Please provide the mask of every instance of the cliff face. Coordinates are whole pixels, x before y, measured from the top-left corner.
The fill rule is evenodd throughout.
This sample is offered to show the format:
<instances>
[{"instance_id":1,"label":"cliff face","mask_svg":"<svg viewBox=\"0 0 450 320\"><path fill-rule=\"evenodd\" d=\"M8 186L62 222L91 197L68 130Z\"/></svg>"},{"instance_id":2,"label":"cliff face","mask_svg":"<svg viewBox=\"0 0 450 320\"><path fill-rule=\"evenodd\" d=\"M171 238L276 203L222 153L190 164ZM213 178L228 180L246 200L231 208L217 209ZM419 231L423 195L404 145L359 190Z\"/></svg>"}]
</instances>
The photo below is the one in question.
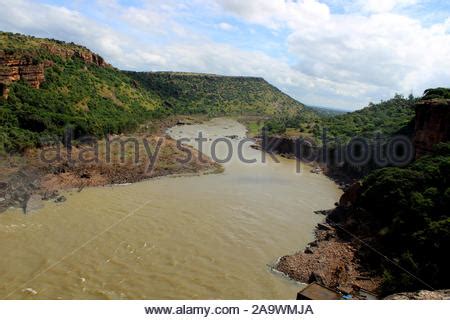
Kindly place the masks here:
<instances>
[{"instance_id":1,"label":"cliff face","mask_svg":"<svg viewBox=\"0 0 450 320\"><path fill-rule=\"evenodd\" d=\"M291 155L295 155L296 147L296 143L295 139L291 138L274 136L272 136L262 140L262 146L263 150L270 152L273 152L279 154Z\"/></svg>"},{"instance_id":2,"label":"cliff face","mask_svg":"<svg viewBox=\"0 0 450 320\"><path fill-rule=\"evenodd\" d=\"M48 59L40 63L33 57L33 53L19 52L7 52L4 50L0 50L0 90L3 98L8 98L9 86L16 81L23 80L34 88L38 89L45 80L45 69L52 66L54 63ZM47 51L52 55L58 56L66 60L69 59L78 58L82 59L85 63L95 64L102 67L107 67L109 66L102 57L87 50L81 48L79 49L71 49L49 44L42 44L41 47L43 50Z\"/></svg>"},{"instance_id":3,"label":"cliff face","mask_svg":"<svg viewBox=\"0 0 450 320\"><path fill-rule=\"evenodd\" d=\"M3 97L7 98L9 90L8 86L12 83L21 79L29 83L33 88L39 88L41 84L45 79L44 74L44 63L35 63L31 57L25 56L22 57L14 55L9 55L2 51L0 51L0 87Z\"/></svg>"},{"instance_id":4,"label":"cliff face","mask_svg":"<svg viewBox=\"0 0 450 320\"><path fill-rule=\"evenodd\" d=\"M432 151L433 145L442 142L450 141L450 99L433 99L431 100L423 100L416 105L415 131L414 138L414 143L416 151L416 158Z\"/></svg>"},{"instance_id":5,"label":"cliff face","mask_svg":"<svg viewBox=\"0 0 450 320\"><path fill-rule=\"evenodd\" d=\"M86 63L96 64L101 67L109 67L110 65L100 56L86 49L82 48L73 49L59 46L55 44L42 43L41 47L47 51L52 54L60 57L64 59L80 58Z\"/></svg>"}]
</instances>

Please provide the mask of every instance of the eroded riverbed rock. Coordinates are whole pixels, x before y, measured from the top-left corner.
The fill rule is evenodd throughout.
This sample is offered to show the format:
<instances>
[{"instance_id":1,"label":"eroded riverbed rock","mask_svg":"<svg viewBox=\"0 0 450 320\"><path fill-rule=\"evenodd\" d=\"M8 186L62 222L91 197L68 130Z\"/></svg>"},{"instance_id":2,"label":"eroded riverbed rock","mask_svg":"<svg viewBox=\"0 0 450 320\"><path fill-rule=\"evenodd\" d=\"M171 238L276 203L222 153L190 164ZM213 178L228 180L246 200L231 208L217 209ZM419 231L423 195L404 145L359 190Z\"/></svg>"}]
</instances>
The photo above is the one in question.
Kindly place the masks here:
<instances>
[{"instance_id":1,"label":"eroded riverbed rock","mask_svg":"<svg viewBox=\"0 0 450 320\"><path fill-rule=\"evenodd\" d=\"M355 182L357 183L352 184L348 189L341 197L339 201L339 205L343 207L348 207L354 204L358 198L361 192L362 186L360 182Z\"/></svg>"},{"instance_id":2,"label":"eroded riverbed rock","mask_svg":"<svg viewBox=\"0 0 450 320\"><path fill-rule=\"evenodd\" d=\"M316 228L316 241L312 243L302 252L282 257L276 267L277 270L285 274L295 280L304 283L318 282L324 285L337 290L356 286L372 292L377 292L381 283L381 279L377 277L369 277L366 271L361 268L356 254L357 250L352 243L341 240L335 235L335 230L331 230L327 228Z\"/></svg>"},{"instance_id":3,"label":"eroded riverbed rock","mask_svg":"<svg viewBox=\"0 0 450 320\"><path fill-rule=\"evenodd\" d=\"M423 290L415 292L407 292L390 295L384 298L384 300L450 300L450 289L443 289L445 290L441 290L431 291Z\"/></svg>"}]
</instances>

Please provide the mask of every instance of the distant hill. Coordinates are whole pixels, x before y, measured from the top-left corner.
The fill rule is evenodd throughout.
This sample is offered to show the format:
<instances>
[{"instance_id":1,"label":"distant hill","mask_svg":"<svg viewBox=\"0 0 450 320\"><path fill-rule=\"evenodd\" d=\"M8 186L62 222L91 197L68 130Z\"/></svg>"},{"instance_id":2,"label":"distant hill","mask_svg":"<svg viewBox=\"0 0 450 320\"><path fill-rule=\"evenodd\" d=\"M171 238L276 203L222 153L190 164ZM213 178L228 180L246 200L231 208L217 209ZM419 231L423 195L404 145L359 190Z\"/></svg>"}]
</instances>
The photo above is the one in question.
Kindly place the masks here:
<instances>
[{"instance_id":1,"label":"distant hill","mask_svg":"<svg viewBox=\"0 0 450 320\"><path fill-rule=\"evenodd\" d=\"M340 115L351 112L349 111L348 111L337 109L330 108L326 107L316 106L307 106L310 108L314 111L319 115L325 117L330 117Z\"/></svg>"},{"instance_id":2,"label":"distant hill","mask_svg":"<svg viewBox=\"0 0 450 320\"><path fill-rule=\"evenodd\" d=\"M394 98L375 104L371 103L368 107L352 112L322 119L321 126L328 129L329 135L344 138L344 140L357 136L369 137L373 137L376 132L386 135L391 135L398 132L407 133L412 130L411 123L414 117L414 106L418 99L412 97L406 98L397 94ZM320 136L322 130L316 130L316 136Z\"/></svg>"},{"instance_id":3,"label":"distant hill","mask_svg":"<svg viewBox=\"0 0 450 320\"><path fill-rule=\"evenodd\" d=\"M280 110L290 109L303 110L307 113L311 111L305 109L304 105L285 94L262 78L248 77L237 77L208 74L169 72L126 72L147 89L158 93L169 109L176 113L188 114L199 113L204 113L212 116L221 115L274 115Z\"/></svg>"}]
</instances>

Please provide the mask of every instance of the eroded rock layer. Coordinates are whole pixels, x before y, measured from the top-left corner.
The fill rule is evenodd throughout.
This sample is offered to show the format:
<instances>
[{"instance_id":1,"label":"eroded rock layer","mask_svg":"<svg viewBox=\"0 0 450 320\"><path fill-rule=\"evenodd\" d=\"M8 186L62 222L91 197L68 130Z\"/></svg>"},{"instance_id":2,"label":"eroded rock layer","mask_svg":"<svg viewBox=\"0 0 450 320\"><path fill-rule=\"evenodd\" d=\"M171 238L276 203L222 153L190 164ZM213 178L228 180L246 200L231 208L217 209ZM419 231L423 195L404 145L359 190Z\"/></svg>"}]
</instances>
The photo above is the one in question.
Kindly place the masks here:
<instances>
[{"instance_id":1,"label":"eroded rock layer","mask_svg":"<svg viewBox=\"0 0 450 320\"><path fill-rule=\"evenodd\" d=\"M10 84L20 80L24 81L34 88L39 89L41 85L45 80L45 69L49 67L53 66L53 62L49 60L40 61L30 53L12 52L8 52L4 50L0 50L0 91L3 98L8 98ZM42 50L46 51L51 55L57 56L63 59L69 59L78 58L82 60L86 63L94 64L104 68L109 66L102 57L89 51L89 50L81 48L76 49L66 48L50 44L42 44L41 46Z\"/></svg>"},{"instance_id":2,"label":"eroded rock layer","mask_svg":"<svg viewBox=\"0 0 450 320\"><path fill-rule=\"evenodd\" d=\"M415 131L414 142L416 152L416 158L427 153L431 152L434 145L441 142L445 142L450 140L450 99L435 99L431 100L426 100L419 102L416 106Z\"/></svg>"}]
</instances>

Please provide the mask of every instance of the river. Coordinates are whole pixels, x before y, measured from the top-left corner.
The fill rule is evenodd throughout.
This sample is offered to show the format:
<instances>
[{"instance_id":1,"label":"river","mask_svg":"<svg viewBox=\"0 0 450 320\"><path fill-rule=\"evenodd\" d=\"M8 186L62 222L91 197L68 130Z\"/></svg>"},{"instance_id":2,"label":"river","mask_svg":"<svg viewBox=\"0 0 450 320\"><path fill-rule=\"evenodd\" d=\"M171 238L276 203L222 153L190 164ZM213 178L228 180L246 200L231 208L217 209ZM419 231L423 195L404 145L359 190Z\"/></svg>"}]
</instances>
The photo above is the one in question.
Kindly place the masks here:
<instances>
[{"instance_id":1,"label":"river","mask_svg":"<svg viewBox=\"0 0 450 320\"><path fill-rule=\"evenodd\" d=\"M323 217L312 211L333 207L341 193L335 184L324 176L311 173L305 167L300 174L296 173L295 161L281 158L279 164L272 161L262 164L260 151L250 148L250 142L243 147L245 157L258 159L256 164L247 164L237 160L236 151L222 174L194 176L164 177L125 186L87 188L80 192L68 192L66 202L61 204L49 202L39 211L26 215L17 210L10 210L0 216L0 299L294 299L300 285L271 271L269 266L280 256L294 252L312 240L314 227ZM245 137L245 127L231 119L214 119L203 124L179 126L169 129L168 133L175 138L185 137L193 139L200 130L208 139L234 135ZM222 156L227 148L225 143L219 143L217 154ZM211 140L205 143L204 153L210 155ZM234 138L232 144L235 151L239 140Z\"/></svg>"}]
</instances>

